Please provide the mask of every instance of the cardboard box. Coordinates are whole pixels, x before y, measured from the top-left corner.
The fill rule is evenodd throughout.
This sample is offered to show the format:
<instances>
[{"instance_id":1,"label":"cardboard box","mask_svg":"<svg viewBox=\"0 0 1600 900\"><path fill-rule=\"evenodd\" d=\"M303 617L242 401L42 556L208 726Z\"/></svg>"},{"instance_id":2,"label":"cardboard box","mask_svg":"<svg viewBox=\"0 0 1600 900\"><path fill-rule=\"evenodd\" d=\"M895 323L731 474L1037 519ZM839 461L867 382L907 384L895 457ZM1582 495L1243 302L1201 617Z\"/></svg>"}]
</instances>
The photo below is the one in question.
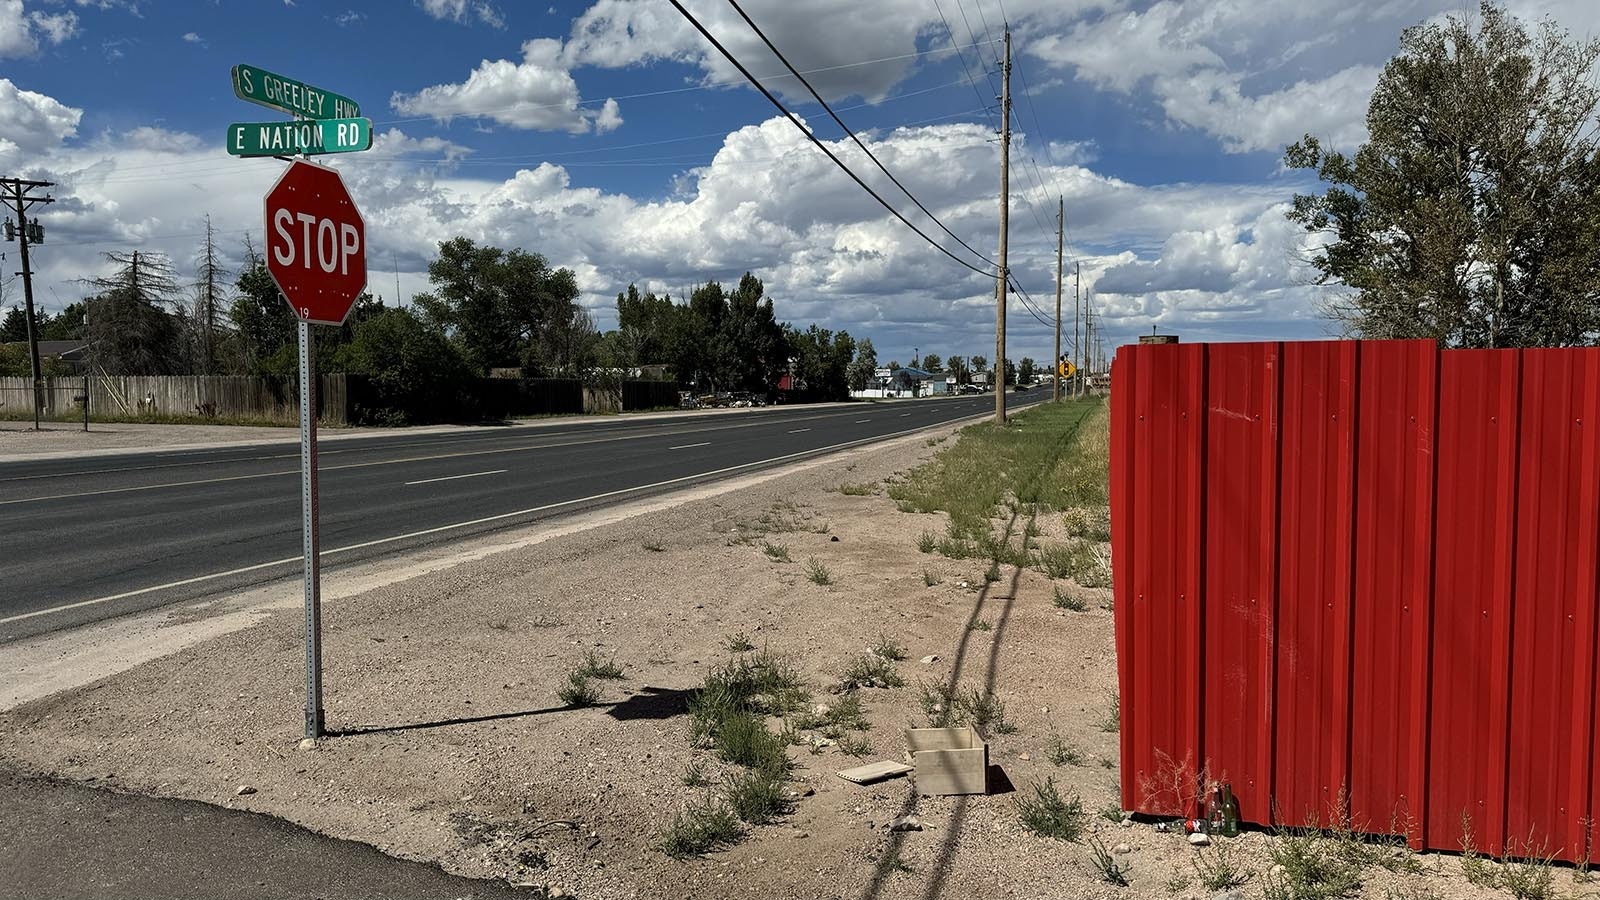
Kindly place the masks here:
<instances>
[{"instance_id":1,"label":"cardboard box","mask_svg":"<svg viewBox=\"0 0 1600 900\"><path fill-rule=\"evenodd\" d=\"M968 725L954 728L913 728L906 731L908 757L915 770L913 776L918 792L924 795L962 795L987 793L988 748L986 743L973 727Z\"/></svg>"}]
</instances>

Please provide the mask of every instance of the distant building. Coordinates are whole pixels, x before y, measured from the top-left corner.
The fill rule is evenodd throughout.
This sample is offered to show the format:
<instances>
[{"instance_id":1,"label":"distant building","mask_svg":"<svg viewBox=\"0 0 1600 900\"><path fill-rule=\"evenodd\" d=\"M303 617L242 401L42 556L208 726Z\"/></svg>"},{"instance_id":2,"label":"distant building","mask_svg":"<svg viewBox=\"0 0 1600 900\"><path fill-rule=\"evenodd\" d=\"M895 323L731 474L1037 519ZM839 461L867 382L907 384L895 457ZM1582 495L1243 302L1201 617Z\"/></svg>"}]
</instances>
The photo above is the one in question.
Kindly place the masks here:
<instances>
[{"instance_id":1,"label":"distant building","mask_svg":"<svg viewBox=\"0 0 1600 900\"><path fill-rule=\"evenodd\" d=\"M55 367L58 371L63 366L73 375L87 370L88 342L79 340L39 340L38 344L41 369L53 368L48 365L48 361L57 360L62 366ZM23 341L4 343L5 348L19 348L25 357L28 351L28 343Z\"/></svg>"}]
</instances>

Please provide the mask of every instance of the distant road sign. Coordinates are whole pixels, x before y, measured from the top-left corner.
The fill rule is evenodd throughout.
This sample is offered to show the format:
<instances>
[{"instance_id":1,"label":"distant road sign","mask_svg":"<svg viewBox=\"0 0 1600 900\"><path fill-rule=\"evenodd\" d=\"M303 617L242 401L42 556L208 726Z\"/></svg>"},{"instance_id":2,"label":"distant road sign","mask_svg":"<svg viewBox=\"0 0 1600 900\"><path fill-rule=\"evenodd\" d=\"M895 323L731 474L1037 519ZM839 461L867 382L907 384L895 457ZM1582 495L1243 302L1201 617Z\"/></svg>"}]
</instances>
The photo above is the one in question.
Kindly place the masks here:
<instances>
[{"instance_id":1,"label":"distant road sign","mask_svg":"<svg viewBox=\"0 0 1600 900\"><path fill-rule=\"evenodd\" d=\"M312 323L340 325L366 284L364 223L336 170L302 160L294 160L265 197L265 246L268 270L298 318Z\"/></svg>"},{"instance_id":2,"label":"distant road sign","mask_svg":"<svg viewBox=\"0 0 1600 900\"><path fill-rule=\"evenodd\" d=\"M228 126L226 149L229 154L246 157L353 152L370 149L372 142L372 128L370 118L338 118L330 119L256 123L233 123Z\"/></svg>"},{"instance_id":3,"label":"distant road sign","mask_svg":"<svg viewBox=\"0 0 1600 900\"><path fill-rule=\"evenodd\" d=\"M315 119L344 119L361 117L359 105L349 98L252 66L241 64L232 67L231 73L235 95L240 99L294 115Z\"/></svg>"}]
</instances>

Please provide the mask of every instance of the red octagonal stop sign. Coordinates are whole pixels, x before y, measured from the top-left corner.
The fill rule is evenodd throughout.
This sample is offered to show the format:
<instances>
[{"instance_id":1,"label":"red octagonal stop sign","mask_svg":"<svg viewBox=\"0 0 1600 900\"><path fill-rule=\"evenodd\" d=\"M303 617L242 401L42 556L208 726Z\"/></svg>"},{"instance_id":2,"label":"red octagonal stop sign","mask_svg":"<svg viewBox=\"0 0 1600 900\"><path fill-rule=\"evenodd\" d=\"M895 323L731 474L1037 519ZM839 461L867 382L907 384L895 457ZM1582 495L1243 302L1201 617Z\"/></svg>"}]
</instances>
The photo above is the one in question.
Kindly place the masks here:
<instances>
[{"instance_id":1,"label":"red octagonal stop sign","mask_svg":"<svg viewBox=\"0 0 1600 900\"><path fill-rule=\"evenodd\" d=\"M366 287L364 223L336 170L296 158L265 196L266 267L298 318L317 324L341 325L357 297Z\"/></svg>"}]
</instances>

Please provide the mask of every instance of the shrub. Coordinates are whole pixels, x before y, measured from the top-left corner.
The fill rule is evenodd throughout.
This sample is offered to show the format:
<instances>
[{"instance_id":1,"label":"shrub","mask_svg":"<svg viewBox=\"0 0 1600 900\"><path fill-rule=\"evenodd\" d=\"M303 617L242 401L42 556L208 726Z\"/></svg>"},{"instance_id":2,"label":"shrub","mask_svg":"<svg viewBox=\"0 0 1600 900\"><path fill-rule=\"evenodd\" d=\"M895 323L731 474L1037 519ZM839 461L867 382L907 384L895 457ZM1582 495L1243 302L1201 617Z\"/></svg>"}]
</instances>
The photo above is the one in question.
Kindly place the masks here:
<instances>
[{"instance_id":1,"label":"shrub","mask_svg":"<svg viewBox=\"0 0 1600 900\"><path fill-rule=\"evenodd\" d=\"M724 804L708 796L679 811L671 824L660 836L659 847L669 856L680 859L702 854L735 843L741 834L737 815Z\"/></svg>"},{"instance_id":2,"label":"shrub","mask_svg":"<svg viewBox=\"0 0 1600 900\"><path fill-rule=\"evenodd\" d=\"M1083 599L1075 596L1063 593L1058 585L1053 590L1052 603L1054 607L1065 610L1077 612L1087 611L1087 604Z\"/></svg>"},{"instance_id":3,"label":"shrub","mask_svg":"<svg viewBox=\"0 0 1600 900\"><path fill-rule=\"evenodd\" d=\"M1048 778L1043 782L1033 784L1031 793L1023 796L1016 801L1017 810L1023 826L1037 835L1070 842L1079 841L1085 826L1085 815L1080 798L1075 793L1064 799L1057 789L1053 778Z\"/></svg>"},{"instance_id":4,"label":"shrub","mask_svg":"<svg viewBox=\"0 0 1600 900\"><path fill-rule=\"evenodd\" d=\"M806 563L805 569L806 577L813 583L824 587L833 583L832 573L820 562L813 558Z\"/></svg>"},{"instance_id":5,"label":"shrub","mask_svg":"<svg viewBox=\"0 0 1600 900\"><path fill-rule=\"evenodd\" d=\"M753 769L730 777L726 783L725 796L729 809L741 820L754 825L765 824L789 810L789 803L784 791L784 778L782 774L763 769Z\"/></svg>"},{"instance_id":6,"label":"shrub","mask_svg":"<svg viewBox=\"0 0 1600 900\"><path fill-rule=\"evenodd\" d=\"M932 534L927 532L923 532L918 539L918 548L921 553L932 553L938 548L938 539Z\"/></svg>"},{"instance_id":7,"label":"shrub","mask_svg":"<svg viewBox=\"0 0 1600 900\"><path fill-rule=\"evenodd\" d=\"M593 649L586 651L578 671L589 678L594 678L611 680L623 678L623 671L613 658L603 657Z\"/></svg>"},{"instance_id":8,"label":"shrub","mask_svg":"<svg viewBox=\"0 0 1600 900\"><path fill-rule=\"evenodd\" d=\"M558 699L568 707L577 708L591 706L598 702L600 695L600 690L590 682L589 676L580 669L568 673L567 684L561 687L557 693Z\"/></svg>"},{"instance_id":9,"label":"shrub","mask_svg":"<svg viewBox=\"0 0 1600 900\"><path fill-rule=\"evenodd\" d=\"M763 541L762 548L766 556L775 561L782 562L791 562L788 548L784 545L775 543L768 541Z\"/></svg>"},{"instance_id":10,"label":"shrub","mask_svg":"<svg viewBox=\"0 0 1600 900\"><path fill-rule=\"evenodd\" d=\"M1131 863L1119 863L1107 850L1104 844L1097 837L1091 837L1089 841L1091 853L1091 862L1102 880L1109 884L1120 887L1128 887L1127 875L1131 868Z\"/></svg>"},{"instance_id":11,"label":"shrub","mask_svg":"<svg viewBox=\"0 0 1600 900\"><path fill-rule=\"evenodd\" d=\"M897 673L893 660L879 655L875 652L869 652L853 658L846 666L840 676L840 686L846 690L862 687L871 687L893 688L903 686L905 680Z\"/></svg>"}]
</instances>

